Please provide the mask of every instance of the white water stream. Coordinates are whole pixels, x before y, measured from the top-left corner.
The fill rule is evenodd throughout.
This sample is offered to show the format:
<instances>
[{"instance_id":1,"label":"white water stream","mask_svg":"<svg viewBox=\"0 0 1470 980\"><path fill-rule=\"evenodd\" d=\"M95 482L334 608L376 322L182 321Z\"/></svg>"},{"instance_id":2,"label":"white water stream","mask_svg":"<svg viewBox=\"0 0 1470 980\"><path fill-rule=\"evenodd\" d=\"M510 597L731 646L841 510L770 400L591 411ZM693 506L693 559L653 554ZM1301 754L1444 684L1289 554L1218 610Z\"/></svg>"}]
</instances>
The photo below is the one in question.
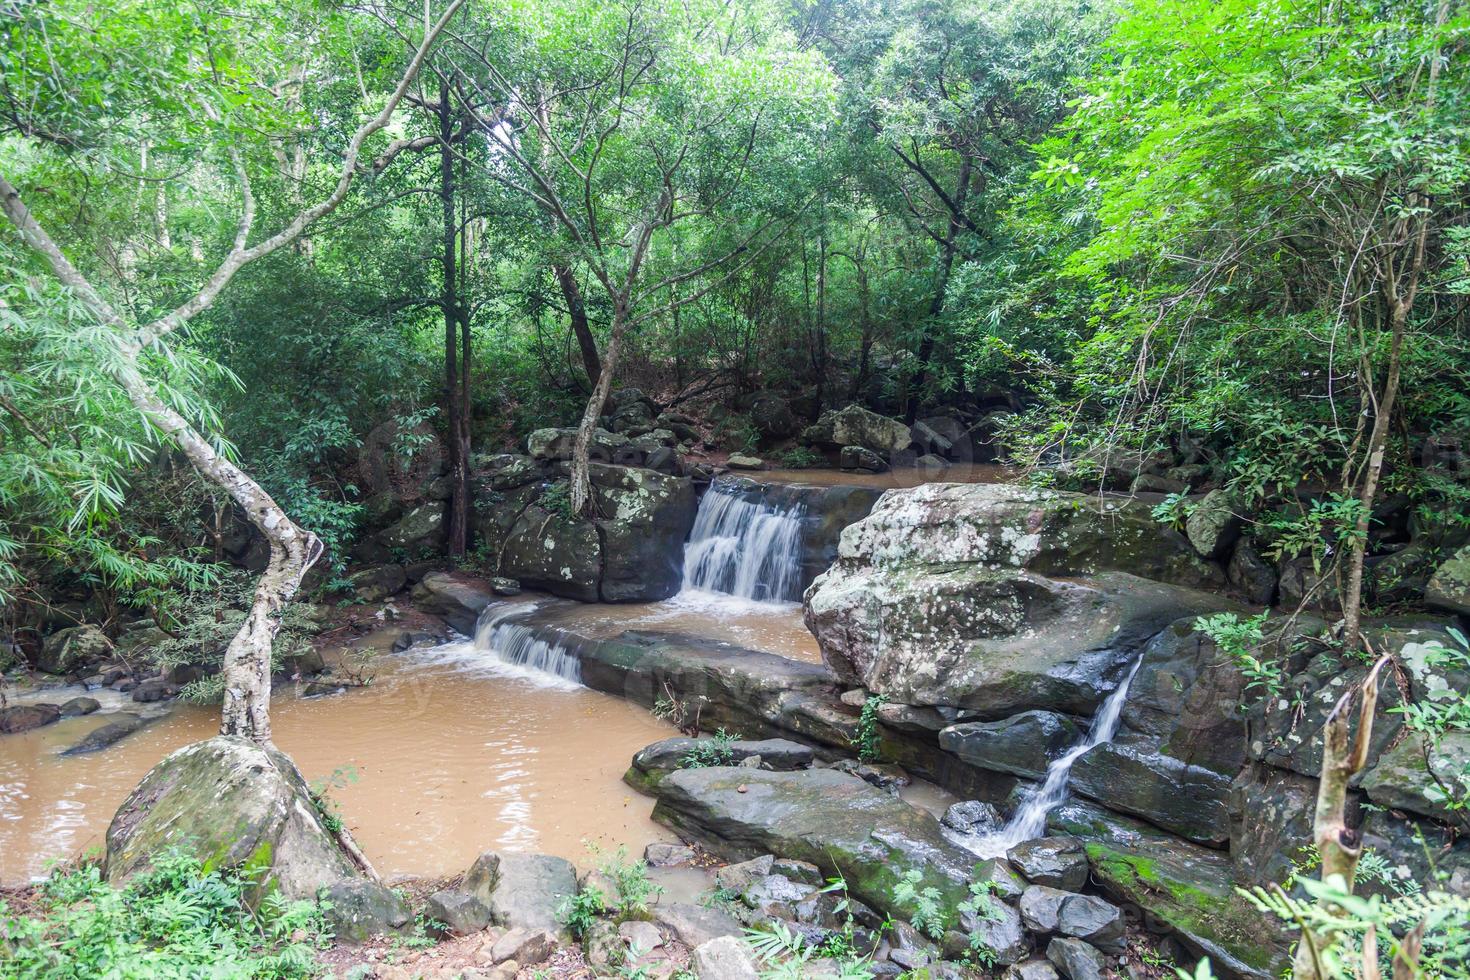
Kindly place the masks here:
<instances>
[{"instance_id":1,"label":"white water stream","mask_svg":"<svg viewBox=\"0 0 1470 980\"><path fill-rule=\"evenodd\" d=\"M754 601L795 602L801 599L800 556L800 536L803 508L799 505L783 506L763 501L752 501L716 481L703 496L685 552L683 590L723 593Z\"/></svg>"},{"instance_id":2,"label":"white water stream","mask_svg":"<svg viewBox=\"0 0 1470 980\"><path fill-rule=\"evenodd\" d=\"M1046 777L1041 786L1024 801L1004 828L992 834L964 839L963 844L982 857L1000 857L1017 844L1045 835L1047 814L1067 798L1071 769L1076 759L1099 744L1110 742L1116 733L1130 685L1141 663L1141 657L1134 661L1116 689L1110 693L1097 711L1086 737L1049 764Z\"/></svg>"}]
</instances>

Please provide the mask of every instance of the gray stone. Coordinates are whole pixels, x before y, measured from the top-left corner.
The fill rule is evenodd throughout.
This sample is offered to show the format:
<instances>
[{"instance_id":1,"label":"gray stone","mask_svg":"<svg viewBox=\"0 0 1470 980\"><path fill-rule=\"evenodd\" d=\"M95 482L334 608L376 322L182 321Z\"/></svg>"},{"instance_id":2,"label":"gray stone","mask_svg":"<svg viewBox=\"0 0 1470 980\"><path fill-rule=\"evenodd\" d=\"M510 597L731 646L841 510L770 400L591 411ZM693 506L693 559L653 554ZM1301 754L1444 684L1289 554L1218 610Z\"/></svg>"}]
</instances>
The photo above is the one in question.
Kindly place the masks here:
<instances>
[{"instance_id":1,"label":"gray stone","mask_svg":"<svg viewBox=\"0 0 1470 980\"><path fill-rule=\"evenodd\" d=\"M676 737L653 743L635 754L624 780L646 793L669 773L689 766L698 750L721 744L710 738ZM811 747L784 739L767 739L755 741L740 740L723 743L727 755L722 758L725 765L738 766L749 759L758 757L763 768L780 771L786 771L809 768L815 759Z\"/></svg>"},{"instance_id":2,"label":"gray stone","mask_svg":"<svg viewBox=\"0 0 1470 980\"><path fill-rule=\"evenodd\" d=\"M537 461L563 461L572 459L578 429L570 428L551 428L535 430L527 437L528 454ZM614 453L627 442L627 437L599 428L595 430L589 448L589 458L609 462Z\"/></svg>"},{"instance_id":3,"label":"gray stone","mask_svg":"<svg viewBox=\"0 0 1470 980\"><path fill-rule=\"evenodd\" d=\"M82 696L69 699L60 706L60 714L62 718L81 716L91 714L100 709L100 703L94 698Z\"/></svg>"},{"instance_id":4,"label":"gray stone","mask_svg":"<svg viewBox=\"0 0 1470 980\"><path fill-rule=\"evenodd\" d=\"M453 936L465 936L485 929L492 922L489 908L474 895L459 890L441 890L431 894L425 902L424 914L427 919L440 924L443 932Z\"/></svg>"},{"instance_id":5,"label":"gray stone","mask_svg":"<svg viewBox=\"0 0 1470 980\"><path fill-rule=\"evenodd\" d=\"M685 903L658 904L653 910L655 921L680 942L692 948L719 937L740 937L743 933L743 925L721 908Z\"/></svg>"},{"instance_id":6,"label":"gray stone","mask_svg":"<svg viewBox=\"0 0 1470 980\"><path fill-rule=\"evenodd\" d=\"M957 802L949 806L941 819L943 825L962 834L987 835L1001 828L1004 823L1002 816L993 804L976 800Z\"/></svg>"},{"instance_id":7,"label":"gray stone","mask_svg":"<svg viewBox=\"0 0 1470 980\"><path fill-rule=\"evenodd\" d=\"M154 858L170 849L184 848L222 870L249 865L259 876L251 890L259 895L273 889L287 899L314 899L322 883L356 876L357 870L322 823L307 784L292 762L280 752L237 737L220 736L177 750L152 769L119 808L107 832L105 868L108 881L117 886L151 866Z\"/></svg>"},{"instance_id":8,"label":"gray stone","mask_svg":"<svg viewBox=\"0 0 1470 980\"><path fill-rule=\"evenodd\" d=\"M839 456L839 466L845 470L864 470L874 473L880 473L888 469L887 462L878 453L860 446L842 446Z\"/></svg>"},{"instance_id":9,"label":"gray stone","mask_svg":"<svg viewBox=\"0 0 1470 980\"><path fill-rule=\"evenodd\" d=\"M1071 937L1059 936L1052 939L1046 948L1046 957L1066 980L1103 980L1110 971L1107 959L1100 951L1083 940Z\"/></svg>"},{"instance_id":10,"label":"gray stone","mask_svg":"<svg viewBox=\"0 0 1470 980\"><path fill-rule=\"evenodd\" d=\"M427 553L439 551L442 545L446 528L447 504L441 500L423 504L410 511L397 522L374 537L373 541L390 554L400 551L410 557L419 557Z\"/></svg>"},{"instance_id":11,"label":"gray stone","mask_svg":"<svg viewBox=\"0 0 1470 980\"><path fill-rule=\"evenodd\" d=\"M1035 779L1045 778L1051 760L1082 740L1084 732L1070 717L1056 712L1033 710L993 722L966 722L947 727L939 733L940 747L979 767Z\"/></svg>"},{"instance_id":12,"label":"gray stone","mask_svg":"<svg viewBox=\"0 0 1470 980\"><path fill-rule=\"evenodd\" d=\"M1031 885L1024 890L1019 902L1019 912L1025 926L1033 932L1042 933L1049 933L1057 931L1061 906L1066 899L1073 897L1073 893L1052 887L1040 885Z\"/></svg>"},{"instance_id":13,"label":"gray stone","mask_svg":"<svg viewBox=\"0 0 1470 980\"><path fill-rule=\"evenodd\" d=\"M562 902L579 890L574 866L565 859L548 855L486 852L479 857L466 875L462 887L489 907L494 924L533 930L545 930L559 935L563 928L557 913Z\"/></svg>"},{"instance_id":14,"label":"gray stone","mask_svg":"<svg viewBox=\"0 0 1470 980\"><path fill-rule=\"evenodd\" d=\"M403 566L398 564L386 564L360 570L348 576L351 590L355 598L364 603L371 604L380 602L402 590L407 583L407 577Z\"/></svg>"},{"instance_id":15,"label":"gray stone","mask_svg":"<svg viewBox=\"0 0 1470 980\"><path fill-rule=\"evenodd\" d=\"M757 881L772 873L775 860L774 855L766 854L749 860L730 864L717 870L715 874L716 884L724 891L738 893L743 893Z\"/></svg>"},{"instance_id":16,"label":"gray stone","mask_svg":"<svg viewBox=\"0 0 1470 980\"><path fill-rule=\"evenodd\" d=\"M532 967L544 962L555 952L558 944L557 935L550 930L517 927L511 929L498 939L492 947L491 959L495 964L513 960L521 967Z\"/></svg>"},{"instance_id":17,"label":"gray stone","mask_svg":"<svg viewBox=\"0 0 1470 980\"><path fill-rule=\"evenodd\" d=\"M1080 841L1063 837L1047 837L1023 842L1011 848L1007 854L1009 862L1029 882L1069 891L1079 891L1085 886L1088 876L1087 855Z\"/></svg>"},{"instance_id":18,"label":"gray stone","mask_svg":"<svg viewBox=\"0 0 1470 980\"><path fill-rule=\"evenodd\" d=\"M1470 799L1470 732L1450 731L1435 740L1411 731L1383 754L1363 778L1362 787L1369 798L1379 805L1413 812L1434 818L1464 831L1470 830L1470 815L1463 807L1464 800Z\"/></svg>"},{"instance_id":19,"label":"gray stone","mask_svg":"<svg viewBox=\"0 0 1470 980\"><path fill-rule=\"evenodd\" d=\"M750 455L739 453L734 453L727 458L726 464L730 469L740 471L753 471L765 469L765 463L763 459Z\"/></svg>"},{"instance_id":20,"label":"gray stone","mask_svg":"<svg viewBox=\"0 0 1470 980\"><path fill-rule=\"evenodd\" d=\"M111 717L113 720L90 732L60 754L68 756L86 754L104 749L112 745L145 726L148 721L139 715L128 713L118 713L102 717Z\"/></svg>"},{"instance_id":21,"label":"gray stone","mask_svg":"<svg viewBox=\"0 0 1470 980\"><path fill-rule=\"evenodd\" d=\"M618 932L628 944L630 950L635 951L640 955L651 951L663 945L664 939L657 926L650 922L639 920L630 920L619 924Z\"/></svg>"},{"instance_id":22,"label":"gray stone","mask_svg":"<svg viewBox=\"0 0 1470 980\"><path fill-rule=\"evenodd\" d=\"M1061 902L1058 911L1056 931L1064 935L1082 939L1101 948L1116 952L1122 950L1125 922L1121 910L1116 906L1092 895L1072 895Z\"/></svg>"},{"instance_id":23,"label":"gray stone","mask_svg":"<svg viewBox=\"0 0 1470 980\"><path fill-rule=\"evenodd\" d=\"M325 916L337 941L350 944L360 944L380 934L397 931L412 922L412 916L395 893L377 882L358 877L342 878L326 887L321 897L328 907Z\"/></svg>"},{"instance_id":24,"label":"gray stone","mask_svg":"<svg viewBox=\"0 0 1470 980\"><path fill-rule=\"evenodd\" d=\"M1115 742L1099 744L1075 760L1071 774L1073 789L1113 809L1140 817L1195 842L1222 847L1229 838L1228 799L1231 778L1208 769L1195 766L1135 744Z\"/></svg>"},{"instance_id":25,"label":"gray stone","mask_svg":"<svg viewBox=\"0 0 1470 980\"><path fill-rule=\"evenodd\" d=\"M962 913L960 922L963 932L955 936L956 941L946 938L946 951L960 956L976 942L988 949L998 965L1010 965L1024 959L1032 949L1026 934L1021 917L1016 908L991 898L984 914Z\"/></svg>"},{"instance_id":26,"label":"gray stone","mask_svg":"<svg viewBox=\"0 0 1470 980\"><path fill-rule=\"evenodd\" d=\"M141 681L131 690L131 698L134 702L145 703L152 703L168 699L177 695L178 687L162 677L152 677Z\"/></svg>"},{"instance_id":27,"label":"gray stone","mask_svg":"<svg viewBox=\"0 0 1470 980\"><path fill-rule=\"evenodd\" d=\"M757 980L758 974L752 954L744 943L733 937L720 937L709 941L695 948L691 958L691 964L699 980Z\"/></svg>"},{"instance_id":28,"label":"gray stone","mask_svg":"<svg viewBox=\"0 0 1470 980\"><path fill-rule=\"evenodd\" d=\"M807 428L801 436L805 443L835 447L858 446L886 455L908 449L913 441L909 427L900 421L882 416L856 405L850 405L842 409L824 412L817 423Z\"/></svg>"},{"instance_id":29,"label":"gray stone","mask_svg":"<svg viewBox=\"0 0 1470 980\"><path fill-rule=\"evenodd\" d=\"M644 853L644 861L650 867L659 868L676 866L689 863L695 860L697 856L695 849L686 845L658 842L654 842L646 846Z\"/></svg>"},{"instance_id":30,"label":"gray stone","mask_svg":"<svg viewBox=\"0 0 1470 980\"><path fill-rule=\"evenodd\" d=\"M975 856L947 839L934 818L858 778L827 769L775 772L714 768L672 772L658 786L654 818L724 857L742 858L773 853L815 864L829 875L841 874L853 896L886 913L900 916L906 913L893 891L906 873L918 872L919 888L935 887L943 901L956 905L968 898L968 883Z\"/></svg>"},{"instance_id":31,"label":"gray stone","mask_svg":"<svg viewBox=\"0 0 1470 980\"><path fill-rule=\"evenodd\" d=\"M35 663L37 669L51 674L66 674L71 673L89 664L104 660L112 655L115 646L97 626L86 624L60 630L46 637L42 649Z\"/></svg>"},{"instance_id":32,"label":"gray stone","mask_svg":"<svg viewBox=\"0 0 1470 980\"><path fill-rule=\"evenodd\" d=\"M1191 543L1202 556L1213 559L1222 556L1238 538L1243 520L1237 512L1238 506L1228 491L1217 489L1209 492L1195 505L1186 522L1186 534Z\"/></svg>"},{"instance_id":33,"label":"gray stone","mask_svg":"<svg viewBox=\"0 0 1470 980\"><path fill-rule=\"evenodd\" d=\"M1010 966L1003 975L1008 980L1057 980L1058 975L1056 970L1048 960L1040 958L1034 958Z\"/></svg>"},{"instance_id":34,"label":"gray stone","mask_svg":"<svg viewBox=\"0 0 1470 980\"><path fill-rule=\"evenodd\" d=\"M1254 605L1270 605L1275 597L1277 586L1277 575L1275 569L1263 559L1253 546L1244 540L1237 542L1226 568L1227 581L1246 601Z\"/></svg>"}]
</instances>

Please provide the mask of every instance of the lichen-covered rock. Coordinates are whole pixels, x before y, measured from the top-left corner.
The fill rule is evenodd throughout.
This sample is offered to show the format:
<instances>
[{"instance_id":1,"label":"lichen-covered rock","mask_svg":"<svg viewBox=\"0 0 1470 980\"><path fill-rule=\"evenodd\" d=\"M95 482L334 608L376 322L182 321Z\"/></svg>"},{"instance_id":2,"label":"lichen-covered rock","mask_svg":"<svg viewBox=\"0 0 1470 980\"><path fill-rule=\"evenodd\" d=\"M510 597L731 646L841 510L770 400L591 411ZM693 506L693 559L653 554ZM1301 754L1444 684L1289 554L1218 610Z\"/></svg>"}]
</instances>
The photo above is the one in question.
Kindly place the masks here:
<instances>
[{"instance_id":1,"label":"lichen-covered rock","mask_svg":"<svg viewBox=\"0 0 1470 980\"><path fill-rule=\"evenodd\" d=\"M84 666L104 660L112 655L115 646L96 625L85 624L60 630L46 637L41 653L35 664L37 669L49 673L62 675L74 672Z\"/></svg>"},{"instance_id":2,"label":"lichen-covered rock","mask_svg":"<svg viewBox=\"0 0 1470 980\"><path fill-rule=\"evenodd\" d=\"M845 470L861 470L873 473L880 473L888 470L888 465L882 456L870 449L860 446L842 446L839 456L839 466Z\"/></svg>"},{"instance_id":3,"label":"lichen-covered rock","mask_svg":"<svg viewBox=\"0 0 1470 980\"><path fill-rule=\"evenodd\" d=\"M578 429L573 427L540 429L532 432L527 438L527 452L535 461L563 461L572 459ZM611 463L614 453L628 441L626 436L598 428L594 430L589 447L589 459Z\"/></svg>"},{"instance_id":4,"label":"lichen-covered rock","mask_svg":"<svg viewBox=\"0 0 1470 980\"><path fill-rule=\"evenodd\" d=\"M419 558L441 552L447 527L447 502L440 500L423 503L409 511L395 523L358 544L353 550L353 555L361 561L384 563L405 558Z\"/></svg>"},{"instance_id":5,"label":"lichen-covered rock","mask_svg":"<svg viewBox=\"0 0 1470 980\"><path fill-rule=\"evenodd\" d=\"M408 582L402 564L387 564L378 566L362 569L350 575L348 579L353 596L361 602L370 604L379 602L399 592Z\"/></svg>"},{"instance_id":6,"label":"lichen-covered rock","mask_svg":"<svg viewBox=\"0 0 1470 980\"><path fill-rule=\"evenodd\" d=\"M1185 530L1190 542L1202 556L1213 559L1221 557L1238 538L1244 519L1237 513L1238 507L1233 497L1228 491L1217 489L1209 492L1194 506L1187 520Z\"/></svg>"},{"instance_id":7,"label":"lichen-covered rock","mask_svg":"<svg viewBox=\"0 0 1470 980\"><path fill-rule=\"evenodd\" d=\"M710 738L697 739L680 737L661 740L646 747L635 754L623 780L635 788L648 792L670 772L701 765L738 765L750 758L758 758L762 767L772 770L787 771L810 767L814 760L813 750L808 746L783 739L720 741Z\"/></svg>"},{"instance_id":8,"label":"lichen-covered rock","mask_svg":"<svg viewBox=\"0 0 1470 980\"><path fill-rule=\"evenodd\" d=\"M314 899L322 885L359 874L323 823L306 783L292 762L280 752L237 737L220 736L177 750L152 769L119 808L107 832L105 869L108 880L117 886L151 865L154 858L171 848L184 848L218 869L245 868L258 874L255 894L276 890L287 899Z\"/></svg>"},{"instance_id":9,"label":"lichen-covered rock","mask_svg":"<svg viewBox=\"0 0 1470 980\"><path fill-rule=\"evenodd\" d=\"M1317 779L1263 765L1251 765L1244 768L1232 784L1229 801L1230 835L1229 849L1235 880L1244 887L1284 882L1290 874L1303 848L1313 843L1312 820L1318 789Z\"/></svg>"},{"instance_id":10,"label":"lichen-covered rock","mask_svg":"<svg viewBox=\"0 0 1470 980\"><path fill-rule=\"evenodd\" d=\"M913 444L909 426L900 421L882 416L854 404L839 410L830 410L822 414L818 421L803 432L802 440L807 443L834 447L858 446L886 455L907 449Z\"/></svg>"},{"instance_id":11,"label":"lichen-covered rock","mask_svg":"<svg viewBox=\"0 0 1470 980\"><path fill-rule=\"evenodd\" d=\"M397 895L391 890L376 882L360 877L342 878L326 886L320 897L326 905L325 918L331 927L334 938L339 942L360 944L380 934L399 931L412 921L412 916Z\"/></svg>"},{"instance_id":12,"label":"lichen-covered rock","mask_svg":"<svg viewBox=\"0 0 1470 980\"><path fill-rule=\"evenodd\" d=\"M1462 548L1436 569L1428 581L1425 592L1425 600L1429 605L1464 615L1470 615L1470 545Z\"/></svg>"},{"instance_id":13,"label":"lichen-covered rock","mask_svg":"<svg viewBox=\"0 0 1470 980\"><path fill-rule=\"evenodd\" d=\"M1369 798L1381 806L1410 811L1437 819L1465 831L1470 829L1470 814L1463 805L1470 796L1470 733L1450 731L1435 739L1410 731L1380 756L1377 762L1363 777L1362 788Z\"/></svg>"},{"instance_id":14,"label":"lichen-covered rock","mask_svg":"<svg viewBox=\"0 0 1470 980\"><path fill-rule=\"evenodd\" d=\"M730 469L740 471L757 471L765 468L765 461L753 455L742 453L733 453L726 459L726 464Z\"/></svg>"}]
</instances>

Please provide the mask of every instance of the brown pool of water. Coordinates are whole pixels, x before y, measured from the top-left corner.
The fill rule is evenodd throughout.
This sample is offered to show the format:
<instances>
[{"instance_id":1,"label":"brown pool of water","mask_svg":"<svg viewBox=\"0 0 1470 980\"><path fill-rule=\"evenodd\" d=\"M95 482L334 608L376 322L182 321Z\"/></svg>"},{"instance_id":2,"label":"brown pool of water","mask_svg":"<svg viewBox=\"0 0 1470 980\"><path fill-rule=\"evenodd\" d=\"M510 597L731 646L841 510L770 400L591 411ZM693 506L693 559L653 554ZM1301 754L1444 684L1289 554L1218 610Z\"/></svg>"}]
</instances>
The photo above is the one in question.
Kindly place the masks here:
<instances>
[{"instance_id":1,"label":"brown pool of water","mask_svg":"<svg viewBox=\"0 0 1470 980\"><path fill-rule=\"evenodd\" d=\"M551 853L588 866L587 840L639 854L648 842L674 839L650 820L653 800L635 793L620 781L634 751L674 732L630 702L503 665L466 642L380 657L372 686L329 697L301 699L284 690L273 701L274 740L313 782L341 774L328 791L365 852L384 876L437 875L461 871L485 848ZM106 721L98 715L68 720L23 734L0 736L0 884L14 885L44 874L49 864L103 845L111 815L148 769L172 751L217 732L218 709L180 705L167 716L102 752L69 758L57 753ZM79 693L57 691L53 701Z\"/></svg>"},{"instance_id":2,"label":"brown pool of water","mask_svg":"<svg viewBox=\"0 0 1470 980\"><path fill-rule=\"evenodd\" d=\"M1011 468L997 464L959 463L943 469L904 467L877 474L866 474L826 468L802 469L774 469L758 471L739 472L734 474L760 481L823 487L836 486L862 486L882 489L909 488L932 483L1008 483L1018 478L1018 473Z\"/></svg>"},{"instance_id":3,"label":"brown pool of water","mask_svg":"<svg viewBox=\"0 0 1470 980\"><path fill-rule=\"evenodd\" d=\"M632 604L555 604L537 618L595 638L608 638L628 630L664 631L689 634L811 663L822 663L818 643L804 624L800 603L757 602L723 594L687 591L663 602Z\"/></svg>"}]
</instances>

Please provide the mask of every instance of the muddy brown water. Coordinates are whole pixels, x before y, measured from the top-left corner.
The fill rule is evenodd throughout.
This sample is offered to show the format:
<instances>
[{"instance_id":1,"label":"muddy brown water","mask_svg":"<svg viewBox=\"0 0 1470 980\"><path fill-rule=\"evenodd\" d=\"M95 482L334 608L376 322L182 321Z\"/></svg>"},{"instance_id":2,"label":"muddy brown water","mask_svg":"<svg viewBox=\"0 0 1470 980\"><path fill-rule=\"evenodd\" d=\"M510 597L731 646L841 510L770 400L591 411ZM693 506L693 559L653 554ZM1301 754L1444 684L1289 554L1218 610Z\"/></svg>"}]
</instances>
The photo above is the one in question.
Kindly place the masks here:
<instances>
[{"instance_id":1,"label":"muddy brown water","mask_svg":"<svg viewBox=\"0 0 1470 980\"><path fill-rule=\"evenodd\" d=\"M649 819L653 802L620 782L634 751L675 733L635 704L508 666L465 643L383 656L371 686L324 698L300 699L283 691L272 704L275 740L311 780L327 779L340 770L344 775L329 792L369 858L385 876L453 874L486 848L552 853L588 867L587 840L639 854L648 842L674 839ZM102 845L111 815L148 769L173 750L216 733L218 709L179 705L167 716L102 752L65 758L57 753L106 721L98 715L67 720L31 732L0 737L0 884L15 885L42 875L50 864ZM81 692L74 689L47 693L48 701Z\"/></svg>"}]
</instances>

